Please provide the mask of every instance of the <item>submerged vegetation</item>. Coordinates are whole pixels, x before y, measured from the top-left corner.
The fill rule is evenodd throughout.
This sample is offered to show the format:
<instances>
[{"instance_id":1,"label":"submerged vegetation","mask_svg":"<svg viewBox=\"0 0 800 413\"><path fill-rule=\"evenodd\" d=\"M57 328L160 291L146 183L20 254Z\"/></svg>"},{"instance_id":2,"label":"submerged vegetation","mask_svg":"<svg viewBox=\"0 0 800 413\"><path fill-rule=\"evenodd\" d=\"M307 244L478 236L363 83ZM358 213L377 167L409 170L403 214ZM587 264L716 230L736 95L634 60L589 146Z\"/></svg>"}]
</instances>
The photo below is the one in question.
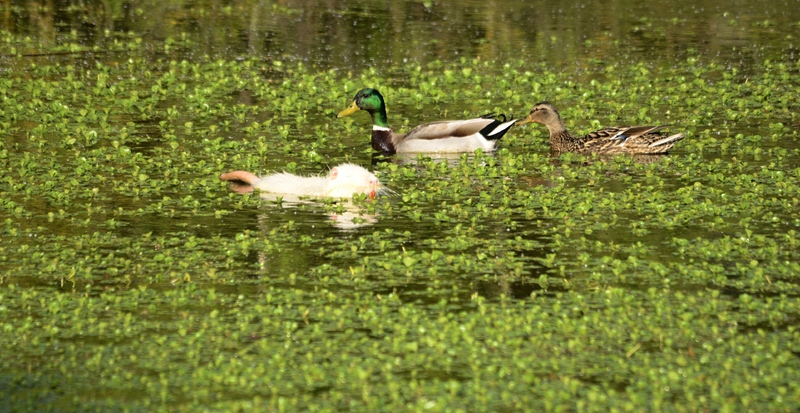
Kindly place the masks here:
<instances>
[{"instance_id":1,"label":"submerged vegetation","mask_svg":"<svg viewBox=\"0 0 800 413\"><path fill-rule=\"evenodd\" d=\"M32 56L33 40L7 31L1 34L0 121L0 232L0 399L12 410L322 410L531 411L752 410L795 411L800 407L800 207L800 105L800 64L791 53L740 64L693 51L673 61L639 61L614 53L624 64L583 60L570 70L532 57L495 59L465 57L353 69L270 57L194 59L151 53L154 48L189 50L192 45L170 40L145 45L134 33L113 55L95 59L53 47L48 56ZM570 131L581 132L619 124L668 124L687 135L667 156L550 155L546 128L511 128L494 153L393 157L376 154L365 137L366 117L334 118L363 86L381 89L403 129L432 120L475 117L490 111L523 117L534 103L546 100L558 105ZM340 202L293 203L230 191L218 175L231 170L318 174L344 161L370 168L396 195L372 200L356 195L353 207ZM800 26L785 28L790 40ZM336 225L344 217L355 225ZM613 41L599 45L618 50Z\"/></svg>"}]
</instances>

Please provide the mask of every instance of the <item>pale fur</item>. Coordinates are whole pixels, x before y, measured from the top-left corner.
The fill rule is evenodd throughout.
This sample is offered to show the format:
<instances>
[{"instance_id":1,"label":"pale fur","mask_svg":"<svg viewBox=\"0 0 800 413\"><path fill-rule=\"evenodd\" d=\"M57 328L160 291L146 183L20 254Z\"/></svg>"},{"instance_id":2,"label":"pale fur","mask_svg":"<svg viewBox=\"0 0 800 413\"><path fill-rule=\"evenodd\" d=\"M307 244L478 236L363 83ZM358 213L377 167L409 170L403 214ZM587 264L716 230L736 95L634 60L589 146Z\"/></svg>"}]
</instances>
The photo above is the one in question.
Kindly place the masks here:
<instances>
[{"instance_id":1,"label":"pale fur","mask_svg":"<svg viewBox=\"0 0 800 413\"><path fill-rule=\"evenodd\" d=\"M351 198L354 194L363 193L373 197L386 190L381 185L377 177L363 167L349 163L343 163L331 169L327 176L314 176L304 177L284 172L258 177L251 173L244 171L236 171L220 175L220 179L227 181L242 181L261 191L281 194L322 198Z\"/></svg>"}]
</instances>

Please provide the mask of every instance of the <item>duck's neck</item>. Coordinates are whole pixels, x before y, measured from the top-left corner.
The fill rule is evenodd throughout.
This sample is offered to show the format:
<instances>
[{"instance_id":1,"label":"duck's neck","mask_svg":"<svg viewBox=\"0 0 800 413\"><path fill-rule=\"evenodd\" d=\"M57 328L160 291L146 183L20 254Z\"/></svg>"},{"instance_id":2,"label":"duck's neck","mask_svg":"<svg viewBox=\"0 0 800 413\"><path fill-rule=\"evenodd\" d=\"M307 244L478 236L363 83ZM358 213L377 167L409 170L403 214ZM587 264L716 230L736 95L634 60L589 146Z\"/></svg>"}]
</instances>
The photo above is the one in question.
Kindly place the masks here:
<instances>
[{"instance_id":1,"label":"duck's neck","mask_svg":"<svg viewBox=\"0 0 800 413\"><path fill-rule=\"evenodd\" d=\"M549 130L551 136L559 135L564 134L568 134L564 125L559 116L555 120L546 124Z\"/></svg>"},{"instance_id":2,"label":"duck's neck","mask_svg":"<svg viewBox=\"0 0 800 413\"><path fill-rule=\"evenodd\" d=\"M375 126L389 129L388 118L386 110L384 105L382 105L378 110L370 111L370 115L371 115L374 127Z\"/></svg>"},{"instance_id":3,"label":"duck's neck","mask_svg":"<svg viewBox=\"0 0 800 413\"><path fill-rule=\"evenodd\" d=\"M566 129L559 116L556 121L546 124L549 130L550 134L550 138L551 144L558 142L562 142L569 141L571 137L570 133Z\"/></svg>"},{"instance_id":4,"label":"duck's neck","mask_svg":"<svg viewBox=\"0 0 800 413\"><path fill-rule=\"evenodd\" d=\"M396 149L392 137L393 137L393 133L391 129L383 126L373 125L371 144L374 150L379 151L387 155L391 155L396 153Z\"/></svg>"},{"instance_id":5,"label":"duck's neck","mask_svg":"<svg viewBox=\"0 0 800 413\"><path fill-rule=\"evenodd\" d=\"M377 110L369 111L373 121L372 140L371 140L373 149L381 152L387 155L391 155L396 153L396 149L393 140L393 132L389 127L387 113L382 98L380 106Z\"/></svg>"}]
</instances>

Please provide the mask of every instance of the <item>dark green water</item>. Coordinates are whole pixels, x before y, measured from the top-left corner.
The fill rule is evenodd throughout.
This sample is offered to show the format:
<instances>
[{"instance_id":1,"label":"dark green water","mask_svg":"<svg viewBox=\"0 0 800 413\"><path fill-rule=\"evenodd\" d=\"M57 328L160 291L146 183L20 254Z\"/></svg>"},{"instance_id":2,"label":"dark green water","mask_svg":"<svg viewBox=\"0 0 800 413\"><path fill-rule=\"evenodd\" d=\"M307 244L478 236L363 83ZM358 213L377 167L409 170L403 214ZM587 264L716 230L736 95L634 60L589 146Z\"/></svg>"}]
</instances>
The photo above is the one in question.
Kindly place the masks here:
<instances>
[{"instance_id":1,"label":"dark green water","mask_svg":"<svg viewBox=\"0 0 800 413\"><path fill-rule=\"evenodd\" d=\"M11 1L4 3L0 23L10 35L25 37L31 43L20 45L16 52L39 58L54 58L51 48L87 47L96 53L63 53L78 62L119 60L118 46L139 37L148 59L188 59L192 60L257 58L302 61L324 68L359 72L366 67L397 66L434 60L455 61L463 57L495 61L523 57L533 62L543 62L565 70L587 64L606 65L638 59L651 64L667 64L692 52L719 60L734 66L752 64L755 59L797 55L796 28L800 15L795 1L738 1L733 3L714 1L582 1L565 3L538 1L522 2L500 1L417 2L371 1L340 2L289 1L285 2L257 1L88 1L77 3L66 1Z\"/></svg>"}]
</instances>

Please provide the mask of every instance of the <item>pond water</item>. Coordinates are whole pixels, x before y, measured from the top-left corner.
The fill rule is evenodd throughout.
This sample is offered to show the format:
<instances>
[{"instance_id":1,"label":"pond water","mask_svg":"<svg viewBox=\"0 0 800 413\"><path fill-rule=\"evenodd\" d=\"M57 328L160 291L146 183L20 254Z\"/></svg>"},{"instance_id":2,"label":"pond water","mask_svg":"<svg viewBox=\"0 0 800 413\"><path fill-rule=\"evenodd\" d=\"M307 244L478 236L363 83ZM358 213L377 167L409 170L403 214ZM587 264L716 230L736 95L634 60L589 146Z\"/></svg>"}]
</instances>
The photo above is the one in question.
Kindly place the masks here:
<instances>
[{"instance_id":1,"label":"pond water","mask_svg":"<svg viewBox=\"0 0 800 413\"><path fill-rule=\"evenodd\" d=\"M198 60L259 58L308 62L316 67L359 72L370 66L394 67L433 60L454 61L464 57L497 62L522 57L531 62L543 62L563 70L589 64L614 64L641 61L652 64L669 64L694 52L730 64L748 65L760 59L783 56L789 59L797 55L796 25L800 17L795 1L741 1L734 3L714 1L579 1L563 4L556 2L465 1L454 2L394 1L324 2L300 1L251 1L236 2L218 1L122 1L73 3L68 1L10 1L0 17L7 33L25 41L17 52L31 57L57 60L58 48L68 61L113 61L126 58L125 53L115 53L131 41L141 44L141 52L154 62L157 58ZM23 63L16 59L7 64Z\"/></svg>"},{"instance_id":2,"label":"pond water","mask_svg":"<svg viewBox=\"0 0 800 413\"><path fill-rule=\"evenodd\" d=\"M41 1L0 2L0 219L3 223L0 262L0 411L226 410L635 411L647 410L796 411L799 406L800 222L798 187L800 179L800 4L796 1L588 1L584 2L440 1ZM575 133L618 124L668 124L687 135L666 157L552 155L543 125L513 127L493 154L382 156L371 150L367 114L335 119L362 87L377 87L387 98L390 125L403 132L426 121L500 113L520 118L538 101L551 100ZM366 166L397 194L373 200L289 200L237 192L217 178L230 170L321 174L342 161Z\"/></svg>"}]
</instances>

